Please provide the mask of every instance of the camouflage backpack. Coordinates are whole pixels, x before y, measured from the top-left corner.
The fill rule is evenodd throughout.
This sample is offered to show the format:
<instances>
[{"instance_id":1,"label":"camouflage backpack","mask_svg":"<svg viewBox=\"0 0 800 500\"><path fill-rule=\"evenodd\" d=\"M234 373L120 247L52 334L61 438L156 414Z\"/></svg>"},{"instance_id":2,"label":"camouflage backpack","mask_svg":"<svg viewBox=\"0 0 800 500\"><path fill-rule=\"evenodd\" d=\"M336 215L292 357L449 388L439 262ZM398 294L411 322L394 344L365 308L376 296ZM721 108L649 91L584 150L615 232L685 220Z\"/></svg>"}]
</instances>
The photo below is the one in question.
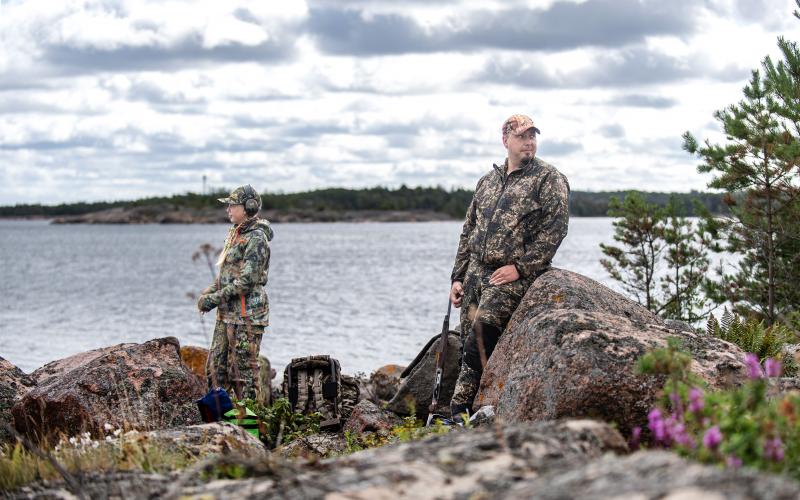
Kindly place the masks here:
<instances>
[{"instance_id":1,"label":"camouflage backpack","mask_svg":"<svg viewBox=\"0 0 800 500\"><path fill-rule=\"evenodd\" d=\"M294 412L305 414L319 412L322 416L320 424L321 428L339 427L343 422L343 401L342 378L339 361L327 355L317 355L300 358L294 358L285 368L282 388L284 397L288 399Z\"/></svg>"}]
</instances>

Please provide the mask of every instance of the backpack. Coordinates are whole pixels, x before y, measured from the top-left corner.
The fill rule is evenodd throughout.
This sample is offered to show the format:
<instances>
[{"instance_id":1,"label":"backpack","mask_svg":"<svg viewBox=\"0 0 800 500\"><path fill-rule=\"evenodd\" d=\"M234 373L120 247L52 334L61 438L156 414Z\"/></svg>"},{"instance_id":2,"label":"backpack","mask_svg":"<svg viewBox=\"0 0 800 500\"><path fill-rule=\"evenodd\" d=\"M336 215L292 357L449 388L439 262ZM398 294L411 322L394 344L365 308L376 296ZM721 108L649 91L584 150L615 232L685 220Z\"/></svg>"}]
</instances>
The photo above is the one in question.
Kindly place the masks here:
<instances>
[{"instance_id":1,"label":"backpack","mask_svg":"<svg viewBox=\"0 0 800 500\"><path fill-rule=\"evenodd\" d=\"M340 427L343 422L343 403L342 378L339 361L327 355L317 355L293 359L285 368L282 388L283 394L289 401L293 412L304 414L320 413L322 417L320 424L320 428Z\"/></svg>"},{"instance_id":2,"label":"backpack","mask_svg":"<svg viewBox=\"0 0 800 500\"><path fill-rule=\"evenodd\" d=\"M436 335L426 344L407 368L401 374L400 385L396 393L387 405L388 409L400 415L415 415L423 420L428 413L434 389L436 374L436 357L440 349L441 335ZM452 330L448 331L448 350L443 369L443 375L438 412L449 416L449 404L454 392L456 382L460 369L460 355L462 348L462 339L458 332Z\"/></svg>"},{"instance_id":3,"label":"backpack","mask_svg":"<svg viewBox=\"0 0 800 500\"><path fill-rule=\"evenodd\" d=\"M221 387L211 389L204 397L196 401L203 421L207 423L216 422L222 419L225 413L233 409L233 404L227 392Z\"/></svg>"}]
</instances>

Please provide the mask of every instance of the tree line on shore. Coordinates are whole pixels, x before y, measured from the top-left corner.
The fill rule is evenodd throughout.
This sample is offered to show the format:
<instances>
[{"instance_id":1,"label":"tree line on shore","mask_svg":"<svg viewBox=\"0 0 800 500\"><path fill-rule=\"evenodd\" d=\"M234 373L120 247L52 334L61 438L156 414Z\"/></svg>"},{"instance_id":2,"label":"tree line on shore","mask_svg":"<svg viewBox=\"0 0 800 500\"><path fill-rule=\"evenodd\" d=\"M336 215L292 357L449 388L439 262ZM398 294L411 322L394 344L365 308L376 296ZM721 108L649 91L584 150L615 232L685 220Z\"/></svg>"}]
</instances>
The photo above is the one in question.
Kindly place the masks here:
<instances>
[{"instance_id":1,"label":"tree line on shore","mask_svg":"<svg viewBox=\"0 0 800 500\"><path fill-rule=\"evenodd\" d=\"M342 211L375 210L380 211L414 211L421 210L442 213L456 219L463 218L474 191L466 189L446 189L442 187L408 187L404 185L398 188L376 187L361 189L331 188L295 193L267 193L262 196L263 206L265 210ZM165 206L198 210L219 208L218 198L227 196L228 191L221 189L206 194L190 193L161 197L152 197L131 201L95 202L79 202L54 205L24 204L0 207L0 217L51 217L79 215L116 208L147 206ZM659 206L666 206L670 199L681 206L688 216L695 215L697 204L712 214L726 214L728 210L722 194L693 191L689 193L671 193L653 192L641 193L645 200ZM625 199L629 192L618 191L591 192L587 191L572 191L570 198L570 213L574 216L607 216L610 206L611 198Z\"/></svg>"}]
</instances>

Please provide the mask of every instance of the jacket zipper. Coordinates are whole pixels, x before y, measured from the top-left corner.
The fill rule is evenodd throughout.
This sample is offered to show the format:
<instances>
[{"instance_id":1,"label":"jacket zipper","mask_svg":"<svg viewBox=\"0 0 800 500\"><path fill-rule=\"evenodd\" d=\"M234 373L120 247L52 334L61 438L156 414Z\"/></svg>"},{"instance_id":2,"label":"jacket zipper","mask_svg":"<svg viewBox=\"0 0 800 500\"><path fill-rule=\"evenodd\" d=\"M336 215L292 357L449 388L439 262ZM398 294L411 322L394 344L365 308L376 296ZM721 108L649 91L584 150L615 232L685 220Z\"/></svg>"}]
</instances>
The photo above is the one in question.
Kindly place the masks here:
<instances>
[{"instance_id":1,"label":"jacket zipper","mask_svg":"<svg viewBox=\"0 0 800 500\"><path fill-rule=\"evenodd\" d=\"M483 250L481 258L481 262L485 263L487 242L488 242L488 226L492 221L498 204L500 199L504 193L507 182L509 179L511 174L504 175L501 191L496 200L487 223L486 231L484 237L484 241Z\"/></svg>"}]
</instances>

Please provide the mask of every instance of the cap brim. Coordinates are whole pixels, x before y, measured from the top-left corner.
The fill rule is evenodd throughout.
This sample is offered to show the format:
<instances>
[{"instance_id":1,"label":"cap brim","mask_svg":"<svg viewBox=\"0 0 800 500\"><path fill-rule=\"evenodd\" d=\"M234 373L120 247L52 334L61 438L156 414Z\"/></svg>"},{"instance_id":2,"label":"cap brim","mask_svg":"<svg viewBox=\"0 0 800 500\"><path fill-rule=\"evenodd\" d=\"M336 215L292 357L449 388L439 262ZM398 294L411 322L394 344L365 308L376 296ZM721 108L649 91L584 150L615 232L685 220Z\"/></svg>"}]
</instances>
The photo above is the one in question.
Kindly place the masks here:
<instances>
[{"instance_id":1,"label":"cap brim","mask_svg":"<svg viewBox=\"0 0 800 500\"><path fill-rule=\"evenodd\" d=\"M527 131L528 130L532 129L534 130L536 134L540 134L541 132L537 127L532 125L532 126L526 128L522 131L518 133L518 135L523 133Z\"/></svg>"},{"instance_id":2,"label":"cap brim","mask_svg":"<svg viewBox=\"0 0 800 500\"><path fill-rule=\"evenodd\" d=\"M540 134L541 132L537 127L532 125L532 126L527 127L520 131L514 131L513 133L518 136L523 134L527 131L531 129L533 129L534 130L536 134Z\"/></svg>"},{"instance_id":3,"label":"cap brim","mask_svg":"<svg viewBox=\"0 0 800 500\"><path fill-rule=\"evenodd\" d=\"M231 202L231 198L219 198L218 201L226 204Z\"/></svg>"}]
</instances>

